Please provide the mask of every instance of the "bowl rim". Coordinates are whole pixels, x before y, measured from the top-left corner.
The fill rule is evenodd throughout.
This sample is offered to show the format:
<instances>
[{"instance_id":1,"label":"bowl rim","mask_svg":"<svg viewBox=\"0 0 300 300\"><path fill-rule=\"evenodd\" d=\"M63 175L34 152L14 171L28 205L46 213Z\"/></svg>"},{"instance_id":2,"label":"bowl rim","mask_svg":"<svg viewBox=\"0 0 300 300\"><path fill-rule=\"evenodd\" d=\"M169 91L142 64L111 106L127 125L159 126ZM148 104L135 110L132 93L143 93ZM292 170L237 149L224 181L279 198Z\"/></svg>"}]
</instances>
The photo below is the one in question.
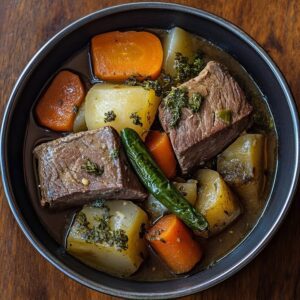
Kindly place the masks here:
<instances>
[{"instance_id":1,"label":"bowl rim","mask_svg":"<svg viewBox=\"0 0 300 300\"><path fill-rule=\"evenodd\" d=\"M274 62L258 43L237 26L226 20L220 17L197 8L172 3L154 2L136 2L108 7L89 14L72 22L57 33L40 48L24 68L14 86L3 114L0 136L1 159L0 164L3 186L5 195L10 208L17 223L33 247L49 262L59 270L74 280L84 285L97 291L115 296L139 299L148 299L171 298L184 296L195 293L213 286L223 281L237 272L253 259L266 245L277 230L289 208L296 190L300 171L299 164L299 141L300 135L298 113L293 97L287 83L282 74ZM295 151L295 166L290 185L287 198L281 211L276 220L269 229L267 234L249 252L247 256L243 257L237 261L226 271L211 278L201 285L196 285L189 289L183 288L180 290L164 292L131 292L122 291L117 288L109 288L86 278L65 265L49 251L38 239L31 230L24 218L16 203L10 182L6 157L6 149L7 127L18 91L22 83L26 78L45 53L60 40L71 32L76 30L85 24L108 15L123 12L142 9L169 9L195 15L213 22L231 32L255 50L271 70L284 93L291 115L296 144Z\"/></svg>"}]
</instances>

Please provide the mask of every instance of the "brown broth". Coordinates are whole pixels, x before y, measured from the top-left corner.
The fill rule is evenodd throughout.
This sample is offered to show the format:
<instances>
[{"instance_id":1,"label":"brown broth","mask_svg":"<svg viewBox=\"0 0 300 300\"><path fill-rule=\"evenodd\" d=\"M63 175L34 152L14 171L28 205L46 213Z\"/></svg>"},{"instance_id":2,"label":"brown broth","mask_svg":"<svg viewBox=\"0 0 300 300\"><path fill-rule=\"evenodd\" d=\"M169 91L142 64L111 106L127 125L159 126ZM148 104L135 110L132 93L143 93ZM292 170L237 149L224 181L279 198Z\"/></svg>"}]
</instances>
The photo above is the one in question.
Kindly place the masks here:
<instances>
[{"instance_id":1,"label":"brown broth","mask_svg":"<svg viewBox=\"0 0 300 300\"><path fill-rule=\"evenodd\" d=\"M217 235L207 240L200 240L205 250L205 254L204 258L192 272L196 272L204 269L211 265L234 249L239 243L251 230L255 225L261 214L272 185L277 157L277 139L275 130L266 132L259 130L265 133L268 139L268 158L266 162L266 182L263 196L261 202L254 208L249 208L246 203L243 203L244 209L242 216L224 231ZM37 125L32 112L29 118L28 123L25 140L24 151L24 157L25 165L24 172L25 178L35 178L35 186L30 179L27 183L28 192L33 206L42 224L59 245L64 247L67 232L73 219L76 209L72 209L61 211L54 211L41 207L39 201L39 196L38 183L36 171L36 162L32 156L32 152L35 146L39 144L62 136L63 134L52 132ZM225 65L231 74L238 82L246 94L248 100L254 106L254 110L258 110L264 114L268 119L272 120L272 116L269 110L263 95L253 80L244 68L230 55L206 40L194 35L193 43L195 47L203 52L205 60L213 59ZM163 263L159 259L150 248L149 256L137 272L129 278L133 280L154 281L166 280L179 277L171 273ZM67 69L79 74L87 90L95 83L100 81L95 78L92 71L89 50L89 45L74 55L58 70ZM162 39L167 32L162 30L150 29L150 31L154 32Z\"/></svg>"}]
</instances>

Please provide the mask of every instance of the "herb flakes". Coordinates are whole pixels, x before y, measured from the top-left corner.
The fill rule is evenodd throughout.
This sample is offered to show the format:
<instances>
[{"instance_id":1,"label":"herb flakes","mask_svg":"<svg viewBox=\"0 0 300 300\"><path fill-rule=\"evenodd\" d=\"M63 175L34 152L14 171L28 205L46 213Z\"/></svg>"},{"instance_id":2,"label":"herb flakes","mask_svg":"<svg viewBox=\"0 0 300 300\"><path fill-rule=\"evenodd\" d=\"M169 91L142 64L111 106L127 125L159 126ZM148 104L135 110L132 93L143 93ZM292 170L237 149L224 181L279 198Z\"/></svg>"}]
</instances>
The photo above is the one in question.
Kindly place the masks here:
<instances>
[{"instance_id":1,"label":"herb flakes","mask_svg":"<svg viewBox=\"0 0 300 300\"><path fill-rule=\"evenodd\" d=\"M119 251L128 249L128 237L123 229L119 229L113 230L110 226L109 221L111 217L109 214L109 208L103 205L103 214L94 216L94 221L96 221L93 226L88 222L86 216L83 212L79 212L75 219L73 230L74 229L77 231L85 241L86 243L101 244L105 244L111 247L115 247Z\"/></svg>"},{"instance_id":2,"label":"herb flakes","mask_svg":"<svg viewBox=\"0 0 300 300\"><path fill-rule=\"evenodd\" d=\"M131 119L132 119L133 124L139 126L141 126L142 128L143 124L141 121L141 117L136 113L138 112L133 112L135 113L131 113L130 118Z\"/></svg>"},{"instance_id":3,"label":"herb flakes","mask_svg":"<svg viewBox=\"0 0 300 300\"><path fill-rule=\"evenodd\" d=\"M92 207L99 208L103 208L104 206L105 200L103 199L96 199L91 205Z\"/></svg>"},{"instance_id":4,"label":"herb flakes","mask_svg":"<svg viewBox=\"0 0 300 300\"><path fill-rule=\"evenodd\" d=\"M200 52L196 54L191 63L189 63L189 58L182 55L181 53L177 52L175 55L174 63L174 67L176 71L176 75L175 79L177 83L181 83L185 82L194 77L198 75L203 68L204 67L204 63L201 55Z\"/></svg>"},{"instance_id":5,"label":"herb flakes","mask_svg":"<svg viewBox=\"0 0 300 300\"><path fill-rule=\"evenodd\" d=\"M191 109L193 113L196 113L200 111L200 109L202 101L202 95L199 93L193 93L191 97L189 99L188 105L190 109Z\"/></svg>"},{"instance_id":6,"label":"herb flakes","mask_svg":"<svg viewBox=\"0 0 300 300\"><path fill-rule=\"evenodd\" d=\"M140 86L147 90L153 89L157 97L165 97L174 85L176 85L173 78L169 75L164 73L165 72L161 72L161 73L157 80L153 80L149 78L148 78L143 81L139 81L137 77L136 76L132 76L128 78L125 82L125 84L132 86Z\"/></svg>"},{"instance_id":7,"label":"herb flakes","mask_svg":"<svg viewBox=\"0 0 300 300\"><path fill-rule=\"evenodd\" d=\"M87 158L85 162L81 167L81 169L87 172L88 174L92 174L96 176L101 176L104 172L104 168L99 166L99 165Z\"/></svg>"},{"instance_id":8,"label":"herb flakes","mask_svg":"<svg viewBox=\"0 0 300 300\"><path fill-rule=\"evenodd\" d=\"M182 108L187 107L188 101L188 90L185 88L173 88L169 94L164 100L164 104L170 113L170 118L169 125L173 128L177 126L179 121L181 117L181 112Z\"/></svg>"},{"instance_id":9,"label":"herb flakes","mask_svg":"<svg viewBox=\"0 0 300 300\"><path fill-rule=\"evenodd\" d=\"M111 149L110 156L113 160L117 160L119 157L120 153L119 149L113 149L112 151Z\"/></svg>"},{"instance_id":10,"label":"herb flakes","mask_svg":"<svg viewBox=\"0 0 300 300\"><path fill-rule=\"evenodd\" d=\"M104 121L105 123L114 121L116 118L116 113L115 115L114 111L110 110L112 111L105 112L104 115Z\"/></svg>"}]
</instances>

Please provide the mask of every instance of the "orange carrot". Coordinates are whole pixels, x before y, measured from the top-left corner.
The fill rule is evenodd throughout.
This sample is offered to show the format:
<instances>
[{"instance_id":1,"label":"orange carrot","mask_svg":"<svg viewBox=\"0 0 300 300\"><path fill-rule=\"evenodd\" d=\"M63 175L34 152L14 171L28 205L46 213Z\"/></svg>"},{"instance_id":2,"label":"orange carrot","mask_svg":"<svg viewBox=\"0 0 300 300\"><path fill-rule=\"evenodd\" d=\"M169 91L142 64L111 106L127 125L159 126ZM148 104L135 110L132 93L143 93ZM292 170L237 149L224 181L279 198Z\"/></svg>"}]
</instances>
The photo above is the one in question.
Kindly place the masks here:
<instances>
[{"instance_id":1,"label":"orange carrot","mask_svg":"<svg viewBox=\"0 0 300 300\"><path fill-rule=\"evenodd\" d=\"M72 131L73 124L77 111L85 96L85 92L84 87L78 75L68 71L60 71L50 84L46 91L41 98L38 103L35 110L37 119L40 125L44 126L55 131Z\"/></svg>"},{"instance_id":2,"label":"orange carrot","mask_svg":"<svg viewBox=\"0 0 300 300\"><path fill-rule=\"evenodd\" d=\"M161 70L163 58L163 51L161 43L158 37L151 33L147 32L139 32L133 31L123 32L115 31L98 35L93 37L91 43L91 48L94 74L100 79L114 81L123 81L127 79L131 76L137 76L138 79L143 79L149 77L156 79L159 75Z\"/></svg>"},{"instance_id":3,"label":"orange carrot","mask_svg":"<svg viewBox=\"0 0 300 300\"><path fill-rule=\"evenodd\" d=\"M150 131L147 136L145 143L155 161L164 173L167 178L173 178L176 174L176 161L172 146L168 136L165 132L155 131Z\"/></svg>"},{"instance_id":4,"label":"orange carrot","mask_svg":"<svg viewBox=\"0 0 300 300\"><path fill-rule=\"evenodd\" d=\"M167 215L160 219L146 234L146 238L157 253L175 274L181 274L189 271L202 259L202 250L198 242L194 240L190 231L180 219L174 215Z\"/></svg>"}]
</instances>

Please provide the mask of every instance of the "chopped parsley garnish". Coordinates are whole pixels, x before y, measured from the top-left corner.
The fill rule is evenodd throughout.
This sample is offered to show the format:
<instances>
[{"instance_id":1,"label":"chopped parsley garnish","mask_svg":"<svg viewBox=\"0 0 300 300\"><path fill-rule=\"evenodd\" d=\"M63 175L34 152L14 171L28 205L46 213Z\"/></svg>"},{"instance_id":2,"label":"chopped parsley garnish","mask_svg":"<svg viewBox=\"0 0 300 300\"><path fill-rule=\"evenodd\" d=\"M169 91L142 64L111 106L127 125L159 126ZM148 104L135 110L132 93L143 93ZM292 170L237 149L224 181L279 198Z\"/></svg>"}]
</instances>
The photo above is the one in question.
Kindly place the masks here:
<instances>
[{"instance_id":1,"label":"chopped parsley garnish","mask_svg":"<svg viewBox=\"0 0 300 300\"><path fill-rule=\"evenodd\" d=\"M193 93L190 98L186 88L175 88L180 84L187 81L196 76L197 76L204 67L204 62L200 53L196 54L192 60L184 56L180 53L175 53L174 65L176 73L174 78L171 76L162 72L161 73L157 80L152 80L148 78L143 81L139 81L137 76L130 77L125 83L132 86L141 86L148 90L152 88L155 92L156 96L163 97L165 106L170 112L169 126L173 128L177 126L181 116L182 108L187 107L194 113L199 112L203 98L199 93ZM135 125L143 126L139 118L138 119L134 112L130 117Z\"/></svg>"},{"instance_id":2,"label":"chopped parsley garnish","mask_svg":"<svg viewBox=\"0 0 300 300\"><path fill-rule=\"evenodd\" d=\"M103 214L94 216L95 225L93 226L88 222L86 216L83 212L79 212L75 220L73 230L77 231L87 243L93 243L106 244L110 246L115 246L119 252L120 251L128 249L128 237L123 229L112 230L109 223L111 217L109 214L109 207L104 206Z\"/></svg>"},{"instance_id":3,"label":"chopped parsley garnish","mask_svg":"<svg viewBox=\"0 0 300 300\"><path fill-rule=\"evenodd\" d=\"M196 54L191 63L189 63L189 58L185 57L180 53L176 53L174 61L174 66L176 71L176 75L174 78L170 75L165 73L162 71L159 77L155 80L148 78L142 81L139 80L139 76L131 76L124 82L128 85L135 86L141 86L148 90L153 89L158 97L166 97L173 87L186 81L198 75L204 66L204 62L200 53Z\"/></svg>"},{"instance_id":4,"label":"chopped parsley garnish","mask_svg":"<svg viewBox=\"0 0 300 300\"><path fill-rule=\"evenodd\" d=\"M181 53L177 52L175 55L174 63L174 67L176 71L176 75L175 79L177 83L181 83L185 82L194 77L198 75L203 68L204 67L204 63L200 53L196 54L191 63L189 63L189 58L182 55Z\"/></svg>"},{"instance_id":5,"label":"chopped parsley garnish","mask_svg":"<svg viewBox=\"0 0 300 300\"><path fill-rule=\"evenodd\" d=\"M170 119L169 124L172 128L176 127L181 117L181 114L182 108L187 107L188 99L188 90L185 88L173 88L169 94L164 100L164 104L170 113Z\"/></svg>"},{"instance_id":6,"label":"chopped parsley garnish","mask_svg":"<svg viewBox=\"0 0 300 300\"><path fill-rule=\"evenodd\" d=\"M221 120L225 123L229 125L230 123L231 125L232 117L232 112L233 111L224 109L222 110L216 111L215 114L217 117L217 118Z\"/></svg>"},{"instance_id":7,"label":"chopped parsley garnish","mask_svg":"<svg viewBox=\"0 0 300 300\"><path fill-rule=\"evenodd\" d=\"M174 85L176 85L173 79L170 75L168 75L163 72L161 72L161 73L157 80L155 80L147 79L143 81L139 81L136 76L133 76L127 79L125 82L127 85L136 86L140 86L147 90L153 89L155 92L156 96L161 97L159 96L165 97Z\"/></svg>"},{"instance_id":8,"label":"chopped parsley garnish","mask_svg":"<svg viewBox=\"0 0 300 300\"><path fill-rule=\"evenodd\" d=\"M105 116L104 121L105 123L114 121L116 118L116 113L115 115L114 111L110 110L112 111L105 112L104 115Z\"/></svg>"},{"instance_id":9,"label":"chopped parsley garnish","mask_svg":"<svg viewBox=\"0 0 300 300\"><path fill-rule=\"evenodd\" d=\"M113 230L113 239L116 247L121 250L123 249L124 250L128 249L128 237L123 229Z\"/></svg>"},{"instance_id":10,"label":"chopped parsley garnish","mask_svg":"<svg viewBox=\"0 0 300 300\"><path fill-rule=\"evenodd\" d=\"M193 113L196 113L200 111L201 104L202 102L202 98L201 94L197 93L195 93L189 98L189 102L188 105L190 109L191 109Z\"/></svg>"},{"instance_id":11,"label":"chopped parsley garnish","mask_svg":"<svg viewBox=\"0 0 300 300\"><path fill-rule=\"evenodd\" d=\"M104 207L105 200L103 199L99 199L95 200L95 201L91 203L91 206L96 208L100 208Z\"/></svg>"},{"instance_id":12,"label":"chopped parsley garnish","mask_svg":"<svg viewBox=\"0 0 300 300\"><path fill-rule=\"evenodd\" d=\"M79 225L82 226L88 226L89 223L88 222L86 216L83 212L80 211L77 216L76 220Z\"/></svg>"},{"instance_id":13,"label":"chopped parsley garnish","mask_svg":"<svg viewBox=\"0 0 300 300\"><path fill-rule=\"evenodd\" d=\"M130 118L131 119L132 119L133 124L139 126L143 126L143 123L141 121L141 117L136 113L138 112L133 112L135 113L131 113Z\"/></svg>"},{"instance_id":14,"label":"chopped parsley garnish","mask_svg":"<svg viewBox=\"0 0 300 300\"><path fill-rule=\"evenodd\" d=\"M119 149L113 149L110 153L110 157L114 160L118 159L120 154Z\"/></svg>"},{"instance_id":15,"label":"chopped parsley garnish","mask_svg":"<svg viewBox=\"0 0 300 300\"><path fill-rule=\"evenodd\" d=\"M187 88L183 87L181 88L173 88L171 92L169 94L164 100L164 104L165 106L168 110L170 114L170 118L169 125L173 128L177 126L179 121L181 118L182 109L184 108L188 108L194 113L195 113L199 112L201 105L202 100L202 96L198 93L194 93L190 98L189 96Z\"/></svg>"},{"instance_id":16,"label":"chopped parsley garnish","mask_svg":"<svg viewBox=\"0 0 300 300\"><path fill-rule=\"evenodd\" d=\"M90 174L92 174L96 176L101 176L103 174L104 170L104 168L99 166L99 165L87 158L85 162L81 167L81 169L85 171Z\"/></svg>"}]
</instances>

